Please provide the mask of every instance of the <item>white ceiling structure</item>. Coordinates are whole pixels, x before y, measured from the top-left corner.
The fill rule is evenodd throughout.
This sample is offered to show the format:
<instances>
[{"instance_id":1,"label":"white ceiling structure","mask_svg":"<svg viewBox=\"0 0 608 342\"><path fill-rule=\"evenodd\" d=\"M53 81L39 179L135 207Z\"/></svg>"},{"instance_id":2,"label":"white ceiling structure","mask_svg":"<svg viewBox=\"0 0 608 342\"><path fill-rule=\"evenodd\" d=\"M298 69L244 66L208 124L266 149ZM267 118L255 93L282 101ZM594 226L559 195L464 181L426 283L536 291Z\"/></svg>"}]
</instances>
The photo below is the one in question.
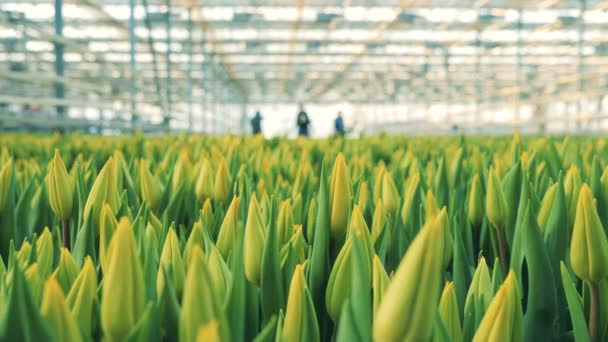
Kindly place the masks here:
<instances>
[{"instance_id":1,"label":"white ceiling structure","mask_svg":"<svg viewBox=\"0 0 608 342\"><path fill-rule=\"evenodd\" d=\"M241 127L245 106L305 103L330 105L344 103L354 106L385 106L393 114L382 125L414 121L411 113L431 113L441 121L466 127L483 127L495 117L507 118L511 124L545 123L547 112L565 113L552 118L577 124L603 119L603 97L608 79L608 1L578 0L505 1L501 0L381 0L289 0L254 1L214 0L64 0L6 0L0 4L0 103L67 107L69 116L90 120L108 119L168 124L172 127L198 129L194 121L201 121L200 130L211 132L223 124L225 130ZM63 46L64 71L58 75L56 46ZM62 3L62 32L57 31L56 3ZM65 96L57 98L57 84L65 88ZM410 117L399 116L398 111L409 111ZM389 115L381 111L373 120Z\"/></svg>"}]
</instances>

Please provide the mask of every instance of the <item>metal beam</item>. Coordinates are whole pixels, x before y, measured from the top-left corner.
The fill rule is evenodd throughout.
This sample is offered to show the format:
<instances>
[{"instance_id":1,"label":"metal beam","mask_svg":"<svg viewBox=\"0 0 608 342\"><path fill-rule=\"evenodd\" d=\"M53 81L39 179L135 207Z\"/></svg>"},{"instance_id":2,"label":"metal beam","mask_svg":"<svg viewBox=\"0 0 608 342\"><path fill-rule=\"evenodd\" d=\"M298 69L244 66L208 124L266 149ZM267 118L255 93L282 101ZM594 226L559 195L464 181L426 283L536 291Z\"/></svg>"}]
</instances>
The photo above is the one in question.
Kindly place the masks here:
<instances>
[{"instance_id":1,"label":"metal beam","mask_svg":"<svg viewBox=\"0 0 608 342\"><path fill-rule=\"evenodd\" d=\"M63 78L65 73L64 58L64 48L63 44L59 42L55 42L54 46L55 50L55 73L58 78ZM55 33L58 37L63 35L63 0L55 0L55 10L54 19ZM54 88L55 98L62 101L65 97L65 88L64 83L56 82ZM62 105L58 105L56 108L57 114L61 117L66 117L66 107Z\"/></svg>"}]
</instances>

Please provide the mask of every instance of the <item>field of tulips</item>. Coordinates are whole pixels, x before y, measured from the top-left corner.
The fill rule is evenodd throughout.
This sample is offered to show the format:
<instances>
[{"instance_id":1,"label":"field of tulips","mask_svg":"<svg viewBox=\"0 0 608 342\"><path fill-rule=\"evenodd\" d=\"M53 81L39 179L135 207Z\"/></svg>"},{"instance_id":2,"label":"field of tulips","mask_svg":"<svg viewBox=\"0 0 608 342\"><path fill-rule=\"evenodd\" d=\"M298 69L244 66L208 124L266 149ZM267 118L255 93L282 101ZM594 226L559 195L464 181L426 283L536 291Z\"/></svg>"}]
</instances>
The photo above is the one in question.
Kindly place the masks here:
<instances>
[{"instance_id":1,"label":"field of tulips","mask_svg":"<svg viewBox=\"0 0 608 342\"><path fill-rule=\"evenodd\" d=\"M104 137L75 135L41 136L8 134L0 136L0 341L15 341L407 341L608 341L608 141L602 138L480 137L437 138L365 137L354 140L265 140L261 137L141 136Z\"/></svg>"}]
</instances>

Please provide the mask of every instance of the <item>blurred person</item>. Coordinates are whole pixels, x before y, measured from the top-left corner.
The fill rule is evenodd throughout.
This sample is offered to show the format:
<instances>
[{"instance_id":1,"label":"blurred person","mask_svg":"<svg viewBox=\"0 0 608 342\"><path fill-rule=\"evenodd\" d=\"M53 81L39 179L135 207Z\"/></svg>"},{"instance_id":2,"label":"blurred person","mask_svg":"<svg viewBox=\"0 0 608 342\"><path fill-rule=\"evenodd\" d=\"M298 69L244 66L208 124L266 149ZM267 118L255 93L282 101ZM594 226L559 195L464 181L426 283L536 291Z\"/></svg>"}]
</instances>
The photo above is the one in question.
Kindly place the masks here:
<instances>
[{"instance_id":1,"label":"blurred person","mask_svg":"<svg viewBox=\"0 0 608 342\"><path fill-rule=\"evenodd\" d=\"M306 112L302 104L300 104L299 107L299 111L297 115L297 117L298 135L308 137L309 135L309 128L311 123L307 113Z\"/></svg>"},{"instance_id":2,"label":"blurred person","mask_svg":"<svg viewBox=\"0 0 608 342\"><path fill-rule=\"evenodd\" d=\"M253 118L251 119L252 133L254 135L261 134L262 132L261 125L262 117L260 112L258 109L255 114Z\"/></svg>"},{"instance_id":3,"label":"blurred person","mask_svg":"<svg viewBox=\"0 0 608 342\"><path fill-rule=\"evenodd\" d=\"M344 120L343 119L342 113L343 112L339 111L334 121L334 127L335 135L338 136L344 136L345 134Z\"/></svg>"}]
</instances>

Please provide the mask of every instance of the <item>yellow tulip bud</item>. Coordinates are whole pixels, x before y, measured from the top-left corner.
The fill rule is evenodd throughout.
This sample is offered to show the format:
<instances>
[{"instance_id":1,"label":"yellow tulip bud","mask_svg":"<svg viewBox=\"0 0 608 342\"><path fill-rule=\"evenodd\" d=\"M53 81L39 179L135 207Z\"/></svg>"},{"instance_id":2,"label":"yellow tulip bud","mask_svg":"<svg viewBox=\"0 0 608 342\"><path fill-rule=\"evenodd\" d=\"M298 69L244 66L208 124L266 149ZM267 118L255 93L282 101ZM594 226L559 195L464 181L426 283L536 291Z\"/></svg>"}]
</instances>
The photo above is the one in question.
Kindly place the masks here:
<instances>
[{"instance_id":1,"label":"yellow tulip bud","mask_svg":"<svg viewBox=\"0 0 608 342\"><path fill-rule=\"evenodd\" d=\"M193 167L188 157L188 153L186 151L182 151L176 163L173 171L172 180L172 189L175 193L183 183L184 189L189 189L191 185L192 173Z\"/></svg>"},{"instance_id":2,"label":"yellow tulip bud","mask_svg":"<svg viewBox=\"0 0 608 342\"><path fill-rule=\"evenodd\" d=\"M384 175L385 172L386 174L386 168L383 162L381 161L377 168L374 171L374 188L373 199L376 203L378 199L382 199L382 186Z\"/></svg>"},{"instance_id":3,"label":"yellow tulip bud","mask_svg":"<svg viewBox=\"0 0 608 342\"><path fill-rule=\"evenodd\" d=\"M46 279L52 270L53 256L54 248L53 239L52 235L46 226L38 239L36 243L36 259L40 273L43 279Z\"/></svg>"},{"instance_id":4,"label":"yellow tulip bud","mask_svg":"<svg viewBox=\"0 0 608 342\"><path fill-rule=\"evenodd\" d=\"M372 222L371 236L374 244L384 229L386 221L386 212L383 205L381 200L378 200L375 208L373 217Z\"/></svg>"},{"instance_id":5,"label":"yellow tulip bud","mask_svg":"<svg viewBox=\"0 0 608 342\"><path fill-rule=\"evenodd\" d=\"M183 255L182 259L184 262L186 274L187 274L190 263L191 256L196 245L203 250L204 248L204 234L202 225L200 221L194 223L192 231L191 231L183 251Z\"/></svg>"},{"instance_id":6,"label":"yellow tulip bud","mask_svg":"<svg viewBox=\"0 0 608 342\"><path fill-rule=\"evenodd\" d=\"M493 168L490 168L488 175L488 187L486 197L486 208L488 219L493 226L504 231L507 219L507 208L506 199L500 181L496 172Z\"/></svg>"},{"instance_id":7,"label":"yellow tulip bud","mask_svg":"<svg viewBox=\"0 0 608 342\"><path fill-rule=\"evenodd\" d=\"M381 261L377 255L374 255L373 261L372 274L372 280L373 302L373 313L375 317L382 301L385 292L390 282L388 275Z\"/></svg>"},{"instance_id":8,"label":"yellow tulip bud","mask_svg":"<svg viewBox=\"0 0 608 342\"><path fill-rule=\"evenodd\" d=\"M473 176L470 188L468 202L467 212L470 223L474 226L477 227L481 226L485 214L484 211L484 196L483 189L479 175L477 173Z\"/></svg>"},{"instance_id":9,"label":"yellow tulip bud","mask_svg":"<svg viewBox=\"0 0 608 342\"><path fill-rule=\"evenodd\" d=\"M185 275L184 264L179 247L179 241L174 229L170 228L167 234L161 255L159 269L157 276L157 293L159 297L163 290L165 278L164 271L168 275L168 279L171 280L177 296L181 296L185 279Z\"/></svg>"},{"instance_id":10,"label":"yellow tulip bud","mask_svg":"<svg viewBox=\"0 0 608 342\"><path fill-rule=\"evenodd\" d=\"M316 220L316 199L313 197L310 202L308 211L307 215L306 230L306 234L307 241L313 241L314 236L314 232Z\"/></svg>"},{"instance_id":11,"label":"yellow tulip bud","mask_svg":"<svg viewBox=\"0 0 608 342\"><path fill-rule=\"evenodd\" d=\"M370 231L367 225L360 209L358 205L355 205L353 209L351 218L350 223L349 235L356 234L361 240L366 251L366 255L368 256L368 263L369 269L366 271L371 272L372 263L373 257L375 253L374 247L371 236Z\"/></svg>"},{"instance_id":12,"label":"yellow tulip bud","mask_svg":"<svg viewBox=\"0 0 608 342\"><path fill-rule=\"evenodd\" d=\"M213 209L210 198L206 199L203 205L201 212L201 218L204 225L204 228L208 230L209 231L211 231L215 225L215 219Z\"/></svg>"},{"instance_id":13,"label":"yellow tulip bud","mask_svg":"<svg viewBox=\"0 0 608 342\"><path fill-rule=\"evenodd\" d=\"M43 284L43 279L40 274L39 269L38 263L34 263L29 266L25 272L25 277L27 281L30 286L35 303L39 304L42 296Z\"/></svg>"},{"instance_id":14,"label":"yellow tulip bud","mask_svg":"<svg viewBox=\"0 0 608 342\"><path fill-rule=\"evenodd\" d=\"M416 173L409 177L405 184L405 188L404 203L402 208L401 215L403 222L407 222L408 216L412 210L420 210L417 208L412 208L418 204L415 197L418 191L420 182L420 174Z\"/></svg>"},{"instance_id":15,"label":"yellow tulip bud","mask_svg":"<svg viewBox=\"0 0 608 342\"><path fill-rule=\"evenodd\" d=\"M32 248L31 244L27 241L24 241L24 242L21 247L17 254L17 260L19 264L22 268L25 268L30 264L32 252Z\"/></svg>"},{"instance_id":16,"label":"yellow tulip bud","mask_svg":"<svg viewBox=\"0 0 608 342\"><path fill-rule=\"evenodd\" d=\"M214 292L219 300L221 304L223 304L227 295L226 291L231 289L232 279L232 275L226 263L215 246L211 245L210 251L207 260L207 265L210 279L214 288Z\"/></svg>"},{"instance_id":17,"label":"yellow tulip bud","mask_svg":"<svg viewBox=\"0 0 608 342\"><path fill-rule=\"evenodd\" d=\"M582 184L582 182L580 174L580 170L574 164L567 172L564 181L564 187L565 193L568 209L568 213L569 223L572 230L572 226L573 227L577 210L577 206L579 194Z\"/></svg>"},{"instance_id":18,"label":"yellow tulip bud","mask_svg":"<svg viewBox=\"0 0 608 342\"><path fill-rule=\"evenodd\" d=\"M491 277L486 263L485 258L481 257L472 279L465 301L465 316L466 316L473 312L478 305L480 300L484 300L484 310L488 307L492 292Z\"/></svg>"},{"instance_id":19,"label":"yellow tulip bud","mask_svg":"<svg viewBox=\"0 0 608 342\"><path fill-rule=\"evenodd\" d=\"M120 220L107 252L106 261L106 271L103 282L101 306L101 325L106 338L117 341L124 339L139 320L145 310L145 287L142 267L131 224L127 218L123 216Z\"/></svg>"},{"instance_id":20,"label":"yellow tulip bud","mask_svg":"<svg viewBox=\"0 0 608 342\"><path fill-rule=\"evenodd\" d=\"M244 235L244 267L246 276L250 283L254 284L259 287L260 283L260 278L262 257L262 253L264 248L266 236L266 226L264 217L262 215L260 207L255 195L254 193L250 201Z\"/></svg>"},{"instance_id":21,"label":"yellow tulip bud","mask_svg":"<svg viewBox=\"0 0 608 342\"><path fill-rule=\"evenodd\" d=\"M345 243L339 253L331 270L326 290L326 296L325 298L327 311L330 317L334 322L338 321L344 302L350 297L352 278L352 253L353 241L350 237Z\"/></svg>"},{"instance_id":22,"label":"yellow tulip bud","mask_svg":"<svg viewBox=\"0 0 608 342\"><path fill-rule=\"evenodd\" d=\"M209 160L205 159L202 162L202 166L199 173L195 188L195 192L198 200L202 203L213 196L213 187L214 177Z\"/></svg>"},{"instance_id":23,"label":"yellow tulip bud","mask_svg":"<svg viewBox=\"0 0 608 342\"><path fill-rule=\"evenodd\" d=\"M112 157L110 157L98 175L89 193L83 212L83 218L90 218L90 222L94 225L96 234L99 234L99 230L100 216L103 204L106 203L111 207L113 213L117 212L119 205L119 199L117 185L117 181L114 177L114 168L115 166Z\"/></svg>"},{"instance_id":24,"label":"yellow tulip bud","mask_svg":"<svg viewBox=\"0 0 608 342\"><path fill-rule=\"evenodd\" d=\"M229 252L232 250L235 234L237 228L238 216L238 206L240 201L240 197L234 197L227 211L220 228L217 240L216 245L225 260L228 256Z\"/></svg>"},{"instance_id":25,"label":"yellow tulip bud","mask_svg":"<svg viewBox=\"0 0 608 342\"><path fill-rule=\"evenodd\" d=\"M331 218L330 223L330 229L332 238L339 240L343 239L347 229L349 216L350 216L351 190L350 176L342 153L339 153L334 164L334 166L331 177L330 194L330 214Z\"/></svg>"},{"instance_id":26,"label":"yellow tulip bud","mask_svg":"<svg viewBox=\"0 0 608 342\"><path fill-rule=\"evenodd\" d=\"M45 282L44 289L44 293L41 308L42 315L47 321L57 341L81 341L82 339L77 325L66 303L63 291L57 282L51 278Z\"/></svg>"},{"instance_id":27,"label":"yellow tulip bud","mask_svg":"<svg viewBox=\"0 0 608 342\"><path fill-rule=\"evenodd\" d=\"M55 151L54 157L50 163L48 176L46 180L50 205L54 213L63 221L67 220L71 217L72 213L73 196L74 188L73 184L57 148Z\"/></svg>"},{"instance_id":28,"label":"yellow tulip bud","mask_svg":"<svg viewBox=\"0 0 608 342\"><path fill-rule=\"evenodd\" d=\"M506 279L495 295L481 321L472 342L491 341L514 341L518 342L523 341L524 337L523 324L523 315L517 285L518 287L514 272L510 271Z\"/></svg>"},{"instance_id":29,"label":"yellow tulip bud","mask_svg":"<svg viewBox=\"0 0 608 342\"><path fill-rule=\"evenodd\" d=\"M72 285L77 276L80 271L73 257L70 253L66 248L62 248L60 253L60 257L59 264L52 276L58 282L65 293L69 292Z\"/></svg>"},{"instance_id":30,"label":"yellow tulip bud","mask_svg":"<svg viewBox=\"0 0 608 342\"><path fill-rule=\"evenodd\" d=\"M159 204L162 194L160 183L159 183L157 178L152 174L148 168L147 164L143 158L140 162L140 184L141 198L146 201L152 211L156 210Z\"/></svg>"},{"instance_id":31,"label":"yellow tulip bud","mask_svg":"<svg viewBox=\"0 0 608 342\"><path fill-rule=\"evenodd\" d=\"M99 260L103 271L106 271L105 265L107 250L109 246L114 233L118 224L118 222L115 217L110 207L107 203L103 205L101 213L100 223Z\"/></svg>"},{"instance_id":32,"label":"yellow tulip bud","mask_svg":"<svg viewBox=\"0 0 608 342\"><path fill-rule=\"evenodd\" d=\"M72 315L76 320L79 327L86 335L91 334L93 323L93 312L97 291L97 278L95 268L90 257L86 257L82 270L74 282L72 287L69 292L66 300L67 304L71 309Z\"/></svg>"},{"instance_id":33,"label":"yellow tulip bud","mask_svg":"<svg viewBox=\"0 0 608 342\"><path fill-rule=\"evenodd\" d=\"M594 203L594 199L591 191L587 184L583 184L579 194L573 233L571 243L570 259L572 268L578 277L592 283L597 284L608 275L608 241Z\"/></svg>"},{"instance_id":34,"label":"yellow tulip bud","mask_svg":"<svg viewBox=\"0 0 608 342\"><path fill-rule=\"evenodd\" d=\"M366 181L362 181L360 185L359 192L358 200L357 203L364 213L367 208L369 195L368 182Z\"/></svg>"},{"instance_id":35,"label":"yellow tulip bud","mask_svg":"<svg viewBox=\"0 0 608 342\"><path fill-rule=\"evenodd\" d=\"M401 200L400 196L391 174L389 172L385 172L383 176L382 187L382 200L387 213L394 215L397 210L399 209Z\"/></svg>"},{"instance_id":36,"label":"yellow tulip bud","mask_svg":"<svg viewBox=\"0 0 608 342\"><path fill-rule=\"evenodd\" d=\"M215 292L214 286L202 251L197 245L193 250L182 298L183 307L180 314L179 335L179 340L183 342L193 341L197 336L199 327L215 320L220 320L222 303ZM226 336L224 329L220 325L220 336Z\"/></svg>"},{"instance_id":37,"label":"yellow tulip bud","mask_svg":"<svg viewBox=\"0 0 608 342\"><path fill-rule=\"evenodd\" d=\"M316 342L320 340L319 332L315 309L310 293L308 289L302 265L297 265L292 278L289 290L285 318L282 333L282 337L284 341L305 341Z\"/></svg>"},{"instance_id":38,"label":"yellow tulip bud","mask_svg":"<svg viewBox=\"0 0 608 342\"><path fill-rule=\"evenodd\" d=\"M395 273L393 279L386 290L374 321L373 333L375 341L428 341L431 335L438 302L438 295L441 284L444 234L443 230L447 227L437 224L431 224L421 229L410 245Z\"/></svg>"},{"instance_id":39,"label":"yellow tulip bud","mask_svg":"<svg viewBox=\"0 0 608 342\"><path fill-rule=\"evenodd\" d=\"M440 225L443 233L443 238L444 250L443 248L444 255L442 264L444 269L447 267L452 257L453 249L453 240L450 227L449 226L449 221L446 207L443 207L441 211L437 215L434 219L434 224Z\"/></svg>"},{"instance_id":40,"label":"yellow tulip bud","mask_svg":"<svg viewBox=\"0 0 608 342\"><path fill-rule=\"evenodd\" d=\"M291 238L293 231L294 221L293 216L293 212L290 200L288 199L280 203L279 207L279 211L277 219L277 225L278 237L280 246L284 245Z\"/></svg>"},{"instance_id":41,"label":"yellow tulip bud","mask_svg":"<svg viewBox=\"0 0 608 342\"><path fill-rule=\"evenodd\" d=\"M13 172L13 159L7 159L0 170L0 216L4 212L10 191L11 187Z\"/></svg>"},{"instance_id":42,"label":"yellow tulip bud","mask_svg":"<svg viewBox=\"0 0 608 342\"><path fill-rule=\"evenodd\" d=\"M445 286L442 293L439 305L439 313L450 335L452 341L457 342L462 341L462 330L461 325L458 305L453 282L448 282Z\"/></svg>"},{"instance_id":43,"label":"yellow tulip bud","mask_svg":"<svg viewBox=\"0 0 608 342\"><path fill-rule=\"evenodd\" d=\"M227 167L227 164L225 158L222 158L220 162L216 173L214 185L214 190L213 195L215 200L220 202L227 201L229 193L231 184L231 177Z\"/></svg>"}]
</instances>

